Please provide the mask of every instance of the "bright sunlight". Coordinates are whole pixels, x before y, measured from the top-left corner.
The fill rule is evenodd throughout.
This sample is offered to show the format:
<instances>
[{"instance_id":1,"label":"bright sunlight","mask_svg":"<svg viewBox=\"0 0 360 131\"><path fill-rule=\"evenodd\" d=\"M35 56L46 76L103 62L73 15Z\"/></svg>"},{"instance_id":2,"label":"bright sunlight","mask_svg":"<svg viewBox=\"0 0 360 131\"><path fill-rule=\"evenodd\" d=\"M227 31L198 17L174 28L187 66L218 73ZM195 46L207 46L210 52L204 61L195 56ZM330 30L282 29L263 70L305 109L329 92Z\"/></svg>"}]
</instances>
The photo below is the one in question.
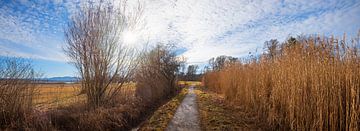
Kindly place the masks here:
<instances>
[{"instance_id":1,"label":"bright sunlight","mask_svg":"<svg viewBox=\"0 0 360 131\"><path fill-rule=\"evenodd\" d=\"M124 31L122 35L123 42L128 45L130 45L134 44L137 40L138 39L137 34L133 31Z\"/></svg>"}]
</instances>

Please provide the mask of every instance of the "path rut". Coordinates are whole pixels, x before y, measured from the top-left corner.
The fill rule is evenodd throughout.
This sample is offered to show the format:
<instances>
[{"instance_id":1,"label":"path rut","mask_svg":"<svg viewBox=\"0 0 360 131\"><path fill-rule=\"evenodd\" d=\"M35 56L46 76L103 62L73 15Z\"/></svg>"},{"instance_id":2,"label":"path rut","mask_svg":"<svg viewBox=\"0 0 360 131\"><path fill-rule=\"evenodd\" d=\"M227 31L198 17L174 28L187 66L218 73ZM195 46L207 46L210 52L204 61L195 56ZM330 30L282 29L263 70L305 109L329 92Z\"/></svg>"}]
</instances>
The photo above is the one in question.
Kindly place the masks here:
<instances>
[{"instance_id":1,"label":"path rut","mask_svg":"<svg viewBox=\"0 0 360 131\"><path fill-rule=\"evenodd\" d=\"M166 130L169 131L200 131L199 117L198 108L196 101L196 95L194 92L194 86L190 86L192 87L189 87L189 91L178 108L173 118L169 124Z\"/></svg>"}]
</instances>

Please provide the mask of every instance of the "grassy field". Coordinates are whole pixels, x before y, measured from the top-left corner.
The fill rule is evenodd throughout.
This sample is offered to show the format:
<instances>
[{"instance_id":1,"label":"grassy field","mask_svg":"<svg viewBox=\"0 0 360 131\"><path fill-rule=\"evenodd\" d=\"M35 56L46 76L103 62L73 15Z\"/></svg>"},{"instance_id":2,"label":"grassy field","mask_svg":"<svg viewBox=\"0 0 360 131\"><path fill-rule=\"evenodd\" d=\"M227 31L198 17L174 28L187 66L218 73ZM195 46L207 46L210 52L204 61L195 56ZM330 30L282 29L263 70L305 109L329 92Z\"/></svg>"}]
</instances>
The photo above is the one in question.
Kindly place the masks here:
<instances>
[{"instance_id":1,"label":"grassy field","mask_svg":"<svg viewBox=\"0 0 360 131\"><path fill-rule=\"evenodd\" d=\"M85 100L85 95L80 93L80 84L63 84L59 83L53 84L54 83L50 83L46 84L39 84L37 88L36 89L35 94L33 98L33 105L34 103L36 109L41 110L48 110L57 108L62 106L66 106L79 102L84 102ZM124 95L133 95L135 90L135 84L133 83L126 83L121 90L121 94L123 94L125 98L126 96Z\"/></svg>"},{"instance_id":2,"label":"grassy field","mask_svg":"<svg viewBox=\"0 0 360 131\"><path fill-rule=\"evenodd\" d=\"M85 96L80 94L80 85L78 84L39 84L39 85L36 89L33 101L34 104L37 109L44 110L52 109L56 108L60 106L66 106L73 103L83 100L84 100Z\"/></svg>"}]
</instances>

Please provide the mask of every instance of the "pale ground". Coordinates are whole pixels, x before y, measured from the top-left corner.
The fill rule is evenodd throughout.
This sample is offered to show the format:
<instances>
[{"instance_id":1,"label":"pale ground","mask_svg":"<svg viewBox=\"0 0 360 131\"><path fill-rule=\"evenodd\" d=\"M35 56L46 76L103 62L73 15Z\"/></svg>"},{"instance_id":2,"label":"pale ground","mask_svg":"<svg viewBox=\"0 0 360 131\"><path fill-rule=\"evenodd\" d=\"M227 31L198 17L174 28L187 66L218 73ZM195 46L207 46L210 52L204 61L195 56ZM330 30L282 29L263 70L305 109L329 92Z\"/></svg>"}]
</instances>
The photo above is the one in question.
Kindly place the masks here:
<instances>
[{"instance_id":1,"label":"pale ground","mask_svg":"<svg viewBox=\"0 0 360 131\"><path fill-rule=\"evenodd\" d=\"M173 118L169 124L166 130L171 131L197 131L201 130L200 127L199 121L199 117L198 108L196 102L196 95L193 90L194 90L194 86L190 86L192 87L189 87L189 91L187 95L185 97L181 104L178 108Z\"/></svg>"}]
</instances>

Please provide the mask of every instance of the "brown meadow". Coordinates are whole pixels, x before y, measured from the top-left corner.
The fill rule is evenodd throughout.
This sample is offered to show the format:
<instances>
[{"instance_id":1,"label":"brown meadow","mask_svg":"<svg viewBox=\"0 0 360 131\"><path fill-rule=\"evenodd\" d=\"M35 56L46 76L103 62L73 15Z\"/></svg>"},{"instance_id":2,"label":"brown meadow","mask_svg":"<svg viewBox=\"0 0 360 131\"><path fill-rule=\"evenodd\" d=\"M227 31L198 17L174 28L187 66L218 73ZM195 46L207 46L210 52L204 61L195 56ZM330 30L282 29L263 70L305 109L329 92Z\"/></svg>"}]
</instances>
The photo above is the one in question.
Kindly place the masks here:
<instances>
[{"instance_id":1,"label":"brown meadow","mask_svg":"<svg viewBox=\"0 0 360 131\"><path fill-rule=\"evenodd\" d=\"M85 97L86 97L80 90L80 84L75 84L55 83L48 83L44 84L38 84L35 90L35 91L33 99L33 103L36 109L39 110L44 111L54 109L61 107L65 107L73 104L80 103L84 103L85 101ZM126 83L124 87L121 89L121 93L122 97L126 97L132 95L134 95L135 87L135 83Z\"/></svg>"}]
</instances>

